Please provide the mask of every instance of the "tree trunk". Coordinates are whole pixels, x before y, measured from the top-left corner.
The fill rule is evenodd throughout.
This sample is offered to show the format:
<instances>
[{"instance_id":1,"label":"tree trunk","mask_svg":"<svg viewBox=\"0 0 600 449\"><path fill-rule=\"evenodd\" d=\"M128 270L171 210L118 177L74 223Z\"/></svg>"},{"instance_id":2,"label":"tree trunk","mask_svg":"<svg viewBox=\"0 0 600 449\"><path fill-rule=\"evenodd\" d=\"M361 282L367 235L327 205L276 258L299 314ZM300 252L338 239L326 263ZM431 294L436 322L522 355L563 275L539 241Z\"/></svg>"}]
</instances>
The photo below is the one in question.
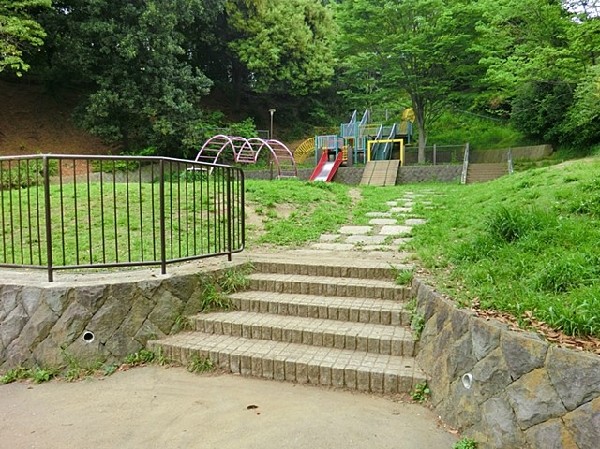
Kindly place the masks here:
<instances>
[{"instance_id":1,"label":"tree trunk","mask_svg":"<svg viewBox=\"0 0 600 449\"><path fill-rule=\"evenodd\" d=\"M418 163L421 164L426 162L425 154L425 150L427 139L426 131L425 114L424 106L418 97L413 96L412 100L412 104L418 131Z\"/></svg>"}]
</instances>

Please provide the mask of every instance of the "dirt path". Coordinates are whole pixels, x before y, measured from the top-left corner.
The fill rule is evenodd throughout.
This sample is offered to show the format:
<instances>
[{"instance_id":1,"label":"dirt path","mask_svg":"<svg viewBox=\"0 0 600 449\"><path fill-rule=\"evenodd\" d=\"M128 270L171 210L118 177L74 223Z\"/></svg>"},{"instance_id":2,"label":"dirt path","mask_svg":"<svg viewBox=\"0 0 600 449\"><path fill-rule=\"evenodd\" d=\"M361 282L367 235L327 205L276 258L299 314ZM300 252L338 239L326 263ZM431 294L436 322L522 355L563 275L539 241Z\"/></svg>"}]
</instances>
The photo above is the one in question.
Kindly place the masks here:
<instances>
[{"instance_id":1,"label":"dirt path","mask_svg":"<svg viewBox=\"0 0 600 449\"><path fill-rule=\"evenodd\" d=\"M455 436L436 426L436 418L431 411L421 406L370 395L228 375L194 375L180 368L167 368L154 366L117 373L107 378L74 383L54 382L38 385L19 383L0 386L0 448L86 449L139 448L181 449L208 448L231 449L333 448L449 449L456 440Z\"/></svg>"}]
</instances>

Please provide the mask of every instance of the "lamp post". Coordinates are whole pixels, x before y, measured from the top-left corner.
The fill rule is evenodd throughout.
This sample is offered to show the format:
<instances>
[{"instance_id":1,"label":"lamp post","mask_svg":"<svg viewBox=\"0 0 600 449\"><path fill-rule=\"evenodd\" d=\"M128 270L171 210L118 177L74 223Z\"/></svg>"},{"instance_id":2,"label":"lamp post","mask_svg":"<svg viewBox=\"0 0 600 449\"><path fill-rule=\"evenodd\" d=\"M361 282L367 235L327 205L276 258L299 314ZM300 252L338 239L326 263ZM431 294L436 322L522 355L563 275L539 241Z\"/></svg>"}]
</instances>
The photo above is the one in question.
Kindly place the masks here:
<instances>
[{"instance_id":1,"label":"lamp post","mask_svg":"<svg viewBox=\"0 0 600 449\"><path fill-rule=\"evenodd\" d=\"M273 118L274 114L276 111L276 109L272 108L270 110L269 108L270 118L270 133L269 138L272 139L273 139Z\"/></svg>"}]
</instances>

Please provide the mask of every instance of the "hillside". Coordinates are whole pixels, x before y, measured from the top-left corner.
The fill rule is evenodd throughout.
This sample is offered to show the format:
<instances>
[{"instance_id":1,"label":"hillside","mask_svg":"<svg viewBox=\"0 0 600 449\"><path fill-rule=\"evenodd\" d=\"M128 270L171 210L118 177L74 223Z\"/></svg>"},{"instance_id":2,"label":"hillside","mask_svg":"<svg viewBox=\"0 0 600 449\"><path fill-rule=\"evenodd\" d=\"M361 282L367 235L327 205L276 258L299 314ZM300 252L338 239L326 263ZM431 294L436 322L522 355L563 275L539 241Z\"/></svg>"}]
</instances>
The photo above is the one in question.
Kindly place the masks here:
<instances>
[{"instance_id":1,"label":"hillside","mask_svg":"<svg viewBox=\"0 0 600 449\"><path fill-rule=\"evenodd\" d=\"M77 128L72 121L71 116L77 97L75 93L65 93L54 96L47 93L42 86L20 82L16 83L0 81L0 155L17 155L43 153L90 154L105 154L110 152L111 148L84 131Z\"/></svg>"}]
</instances>

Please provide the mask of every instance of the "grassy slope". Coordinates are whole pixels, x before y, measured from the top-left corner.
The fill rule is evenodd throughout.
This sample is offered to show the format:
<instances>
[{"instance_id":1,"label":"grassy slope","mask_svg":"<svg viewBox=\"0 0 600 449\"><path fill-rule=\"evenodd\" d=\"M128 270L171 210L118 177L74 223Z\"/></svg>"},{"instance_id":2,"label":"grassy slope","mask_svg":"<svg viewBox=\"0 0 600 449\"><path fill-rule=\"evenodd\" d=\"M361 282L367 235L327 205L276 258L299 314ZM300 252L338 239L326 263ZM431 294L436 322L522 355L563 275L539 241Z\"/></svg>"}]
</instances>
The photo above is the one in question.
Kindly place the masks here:
<instances>
[{"instance_id":1,"label":"grassy slope","mask_svg":"<svg viewBox=\"0 0 600 449\"><path fill-rule=\"evenodd\" d=\"M416 231L415 248L425 265L432 270L439 286L446 290L465 306L476 300L482 308L509 312L524 323L531 316L571 335L600 335L600 181L596 176L600 169L600 159L588 159L547 168L530 170L486 184L444 187L444 195L433 197L438 208L426 212L430 220L428 225Z\"/></svg>"},{"instance_id":2,"label":"grassy slope","mask_svg":"<svg viewBox=\"0 0 600 449\"><path fill-rule=\"evenodd\" d=\"M251 182L248 186L248 198L262 205L267 231L259 241L284 246L300 244L317 239L322 232L334 232L340 224L367 224L366 211L387 210L386 202L400 197L404 191L423 192L431 197L435 207L431 209L417 207L415 215L428 217L428 225L414 228L413 249L431 272L438 287L450 294L463 306L472 306L509 313L524 325L530 325L532 319L545 323L570 335L600 337L600 189L600 180L595 176L600 170L600 157L524 171L489 183L472 185L426 184L387 188L361 187L362 199L349 211L348 187L334 184L286 182ZM274 212L276 204L289 203L296 209L288 218L282 219Z\"/></svg>"},{"instance_id":3,"label":"grassy slope","mask_svg":"<svg viewBox=\"0 0 600 449\"><path fill-rule=\"evenodd\" d=\"M351 202L349 194L349 186L333 183L319 183L299 182L295 180L264 181L259 180L248 180L246 186L247 199L255 205L256 212L262 217L266 233L259 238L258 243L272 244L282 246L296 246L312 240L317 240L322 233L333 232L340 226L348 222ZM277 208L281 204L285 204L293 210L287 217L278 216Z\"/></svg>"}]
</instances>

